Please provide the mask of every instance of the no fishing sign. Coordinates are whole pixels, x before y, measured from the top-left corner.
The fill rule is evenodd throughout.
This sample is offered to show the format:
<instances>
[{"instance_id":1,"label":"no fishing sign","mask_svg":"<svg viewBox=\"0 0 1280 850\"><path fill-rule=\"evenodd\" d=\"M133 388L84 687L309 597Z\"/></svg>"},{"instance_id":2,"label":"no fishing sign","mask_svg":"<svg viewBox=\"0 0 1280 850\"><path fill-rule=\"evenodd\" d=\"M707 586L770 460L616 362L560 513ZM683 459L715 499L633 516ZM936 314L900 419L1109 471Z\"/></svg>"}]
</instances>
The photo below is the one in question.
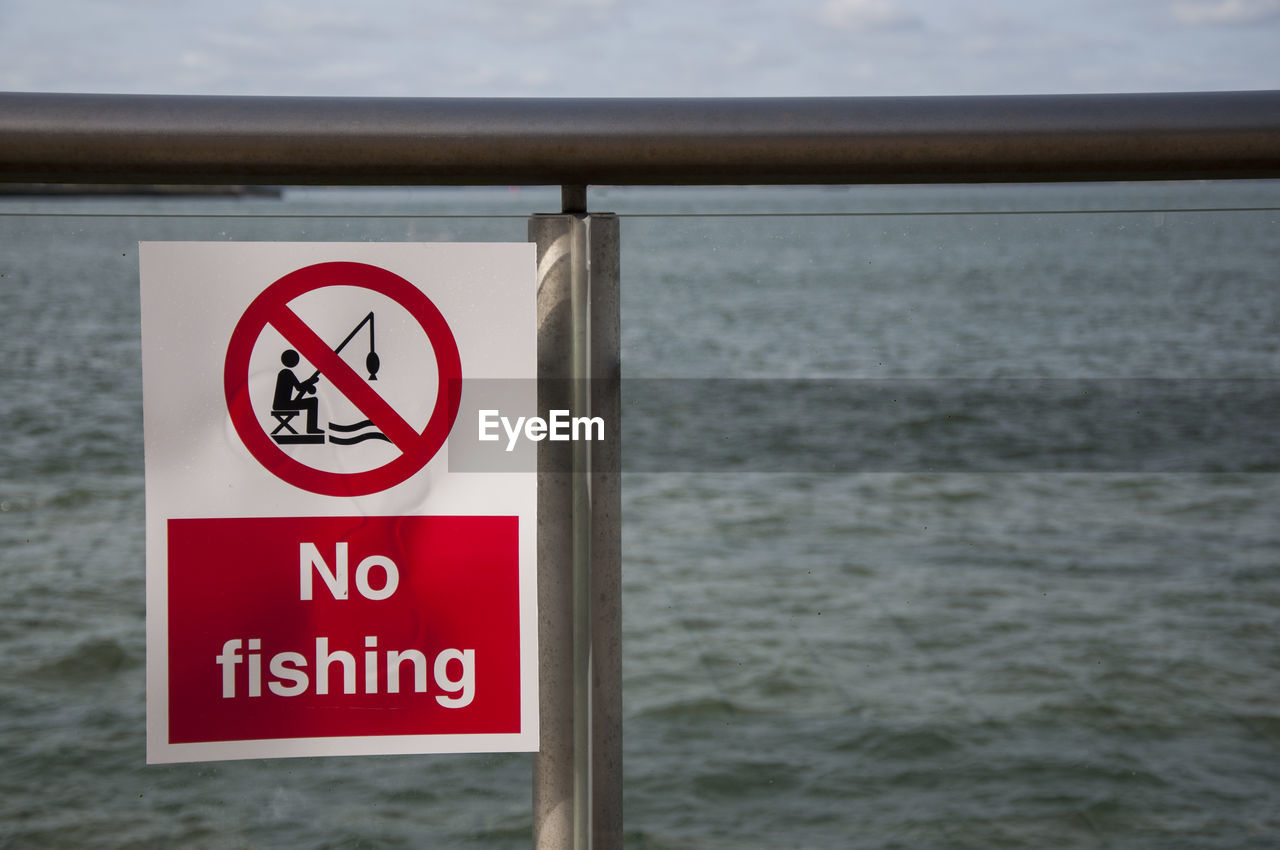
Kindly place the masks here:
<instances>
[{"instance_id":1,"label":"no fishing sign","mask_svg":"<svg viewBox=\"0 0 1280 850\"><path fill-rule=\"evenodd\" d=\"M157 762L293 756L536 750L538 746L535 583L536 476L525 472L465 472L449 468L449 442L470 391L491 378L532 396L536 375L534 248L531 244L230 243L140 243L147 527L147 760Z\"/></svg>"}]
</instances>

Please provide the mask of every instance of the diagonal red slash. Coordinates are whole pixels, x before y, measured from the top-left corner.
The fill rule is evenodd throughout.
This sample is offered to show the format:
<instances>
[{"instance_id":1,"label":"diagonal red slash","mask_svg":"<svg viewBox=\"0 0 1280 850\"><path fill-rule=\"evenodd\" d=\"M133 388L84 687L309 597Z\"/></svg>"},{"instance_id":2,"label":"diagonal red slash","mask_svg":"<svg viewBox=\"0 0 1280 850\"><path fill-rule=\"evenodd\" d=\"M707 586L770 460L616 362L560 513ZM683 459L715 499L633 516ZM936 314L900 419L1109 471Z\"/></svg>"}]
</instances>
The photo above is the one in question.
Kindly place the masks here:
<instances>
[{"instance_id":1,"label":"diagonal red slash","mask_svg":"<svg viewBox=\"0 0 1280 850\"><path fill-rule=\"evenodd\" d=\"M388 403L376 392L326 343L284 303L276 306L268 318L269 323L345 397L350 401L390 439L402 453L406 453L421 440L421 435Z\"/></svg>"}]
</instances>

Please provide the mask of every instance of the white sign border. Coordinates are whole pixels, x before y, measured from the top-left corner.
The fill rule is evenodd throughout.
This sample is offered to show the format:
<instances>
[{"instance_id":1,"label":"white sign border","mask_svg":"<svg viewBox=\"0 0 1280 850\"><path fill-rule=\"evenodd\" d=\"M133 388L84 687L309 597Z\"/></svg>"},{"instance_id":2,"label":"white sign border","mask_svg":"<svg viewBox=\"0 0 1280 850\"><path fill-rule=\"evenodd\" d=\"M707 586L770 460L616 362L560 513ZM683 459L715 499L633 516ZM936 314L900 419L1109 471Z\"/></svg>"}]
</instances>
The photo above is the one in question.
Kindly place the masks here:
<instances>
[{"instance_id":1,"label":"white sign border","mask_svg":"<svg viewBox=\"0 0 1280 850\"><path fill-rule=\"evenodd\" d=\"M232 328L256 294L288 272L320 262L362 262L388 269L422 288L447 318L464 362L463 393L468 379L536 379L536 247L531 243L397 243L143 242L139 242L146 482L146 762L152 764L291 757L536 752L539 748L537 616L536 475L529 473L449 473L447 444L421 471L386 491L361 497L329 497L297 490L261 467L234 435L223 391L223 363ZM233 518L261 516L357 516L514 515L519 518L520 731L515 733L337 736L180 743L169 743L168 618L168 520L194 517ZM175 406L203 417L207 440L217 444L212 456L175 470L175 447L163 438L170 424L161 412L173 410L174 364L184 365L183 353L199 361L213 352L217 364L201 363L193 398ZM227 470L226 489L213 499L176 499L175 486L190 478L192 464L199 470ZM519 359L474 355L490 351L495 338L526 353ZM499 305L511 330L498 335L481 304ZM448 277L453 288L426 290L421 283L423 268L432 268L432 278ZM519 286L487 300L477 293L514 280ZM236 493L262 494L251 504L228 508ZM485 509L496 493L504 504L497 510ZM246 469L227 467L229 453ZM296 503L298 510L278 512L284 503Z\"/></svg>"}]
</instances>

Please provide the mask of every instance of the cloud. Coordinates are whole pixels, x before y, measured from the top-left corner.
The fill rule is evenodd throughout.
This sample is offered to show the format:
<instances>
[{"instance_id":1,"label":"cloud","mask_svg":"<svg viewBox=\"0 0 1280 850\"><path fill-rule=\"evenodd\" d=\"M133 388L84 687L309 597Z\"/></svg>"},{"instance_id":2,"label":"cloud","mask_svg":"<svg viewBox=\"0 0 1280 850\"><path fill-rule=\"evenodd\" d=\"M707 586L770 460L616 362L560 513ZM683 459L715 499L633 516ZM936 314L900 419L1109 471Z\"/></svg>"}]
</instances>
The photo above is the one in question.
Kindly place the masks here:
<instances>
[{"instance_id":1,"label":"cloud","mask_svg":"<svg viewBox=\"0 0 1280 850\"><path fill-rule=\"evenodd\" d=\"M913 28L920 26L921 22L917 17L901 9L894 0L827 0L820 9L820 16L823 22L830 26L851 31L872 31Z\"/></svg>"},{"instance_id":2,"label":"cloud","mask_svg":"<svg viewBox=\"0 0 1280 850\"><path fill-rule=\"evenodd\" d=\"M1251 24L1274 18L1280 18L1280 0L1190 0L1190 2L1177 2L1173 4L1172 13L1175 19L1180 23L1193 26L1221 24L1228 25Z\"/></svg>"},{"instance_id":3,"label":"cloud","mask_svg":"<svg viewBox=\"0 0 1280 850\"><path fill-rule=\"evenodd\" d=\"M473 0L466 4L459 4L458 19L467 21L469 28L477 32L501 33L505 40L523 40L531 38L566 37L572 33L588 30L595 31L604 26L616 26L625 22L630 10L614 0L542 0L533 4L523 0Z\"/></svg>"},{"instance_id":4,"label":"cloud","mask_svg":"<svg viewBox=\"0 0 1280 850\"><path fill-rule=\"evenodd\" d=\"M1280 0L1087 0L1079 4L1028 3L1024 0L808 0L788 5L769 0L537 0L388 0L362 5L345 0L218 0L217 4L146 0L0 0L0 88L15 90L236 94L407 96L589 96L896 95L1278 88L1280 55L1275 46Z\"/></svg>"}]
</instances>

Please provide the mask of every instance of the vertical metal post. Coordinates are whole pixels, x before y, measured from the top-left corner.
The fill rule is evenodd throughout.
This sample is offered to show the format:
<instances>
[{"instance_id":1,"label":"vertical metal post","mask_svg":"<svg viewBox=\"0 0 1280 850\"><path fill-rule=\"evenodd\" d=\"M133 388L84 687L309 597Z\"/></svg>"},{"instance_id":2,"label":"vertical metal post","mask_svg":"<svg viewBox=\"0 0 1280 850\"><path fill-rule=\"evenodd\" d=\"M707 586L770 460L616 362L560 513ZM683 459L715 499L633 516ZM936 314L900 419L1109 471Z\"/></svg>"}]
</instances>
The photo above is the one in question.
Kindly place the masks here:
<instances>
[{"instance_id":1,"label":"vertical metal post","mask_svg":"<svg viewBox=\"0 0 1280 850\"><path fill-rule=\"evenodd\" d=\"M573 417L600 417L605 423L605 440L539 443L538 526L538 573L541 745L534 762L534 845L537 850L609 850L622 846L621 751L620 400L618 219L611 215L563 214L533 216L529 224L529 238L538 246L539 410L545 418L552 409L570 410Z\"/></svg>"}]
</instances>

